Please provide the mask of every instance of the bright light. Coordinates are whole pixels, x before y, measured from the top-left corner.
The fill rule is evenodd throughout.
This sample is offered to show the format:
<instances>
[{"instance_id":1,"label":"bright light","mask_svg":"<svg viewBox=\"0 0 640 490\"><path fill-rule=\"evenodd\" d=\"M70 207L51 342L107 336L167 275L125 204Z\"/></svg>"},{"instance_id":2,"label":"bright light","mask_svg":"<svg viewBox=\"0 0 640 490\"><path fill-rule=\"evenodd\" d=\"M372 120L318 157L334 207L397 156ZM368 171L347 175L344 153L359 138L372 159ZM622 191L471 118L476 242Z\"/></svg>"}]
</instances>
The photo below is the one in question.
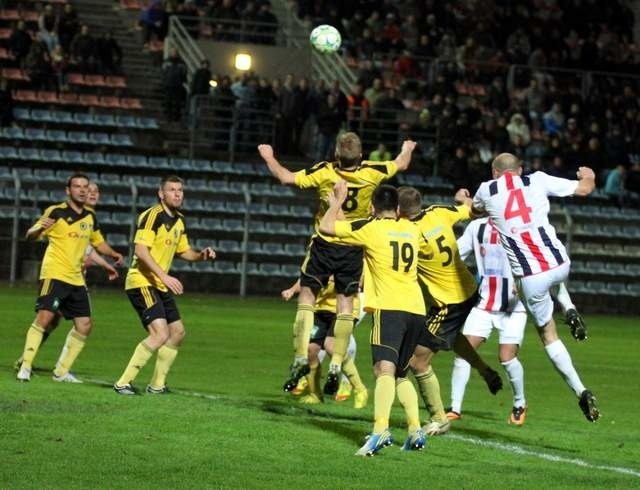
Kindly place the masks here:
<instances>
[{"instance_id":1,"label":"bright light","mask_svg":"<svg viewBox=\"0 0 640 490\"><path fill-rule=\"evenodd\" d=\"M218 86L218 82L214 79L211 79L209 82L210 87L214 88Z\"/></svg>"},{"instance_id":2,"label":"bright light","mask_svg":"<svg viewBox=\"0 0 640 490\"><path fill-rule=\"evenodd\" d=\"M235 69L242 71L247 71L251 69L252 59L251 55L244 53L237 53L235 56Z\"/></svg>"}]
</instances>

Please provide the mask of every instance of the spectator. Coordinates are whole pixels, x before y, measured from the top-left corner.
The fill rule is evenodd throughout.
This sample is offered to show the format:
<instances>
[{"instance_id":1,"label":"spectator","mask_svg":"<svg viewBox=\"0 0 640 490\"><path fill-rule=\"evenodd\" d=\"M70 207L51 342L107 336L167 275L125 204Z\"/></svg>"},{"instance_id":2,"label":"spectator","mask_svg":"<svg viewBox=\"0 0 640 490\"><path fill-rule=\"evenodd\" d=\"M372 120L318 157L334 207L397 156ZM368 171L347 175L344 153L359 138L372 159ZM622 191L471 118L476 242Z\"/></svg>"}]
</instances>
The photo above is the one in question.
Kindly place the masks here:
<instances>
[{"instance_id":1,"label":"spectator","mask_svg":"<svg viewBox=\"0 0 640 490\"><path fill-rule=\"evenodd\" d=\"M373 161L377 161L381 162L384 161L388 161L392 159L391 154L383 143L379 143L376 149L371 152L369 156L368 160Z\"/></svg>"},{"instance_id":2,"label":"spectator","mask_svg":"<svg viewBox=\"0 0 640 490\"><path fill-rule=\"evenodd\" d=\"M235 41L239 39L238 33L240 25L240 17L233 0L223 0L222 3L211 3L212 7L206 16L211 19L214 39L222 41Z\"/></svg>"},{"instance_id":3,"label":"spectator","mask_svg":"<svg viewBox=\"0 0 640 490\"><path fill-rule=\"evenodd\" d=\"M375 66L371 59L366 59L361 62L361 67L358 74L358 83L362 84L365 89L372 86L373 83L376 78L382 78L381 72Z\"/></svg>"},{"instance_id":4,"label":"spectator","mask_svg":"<svg viewBox=\"0 0 640 490\"><path fill-rule=\"evenodd\" d=\"M184 105L186 93L184 86L186 79L187 71L184 63L174 48L163 64L164 111L168 121L180 121L182 109Z\"/></svg>"},{"instance_id":5,"label":"spectator","mask_svg":"<svg viewBox=\"0 0 640 490\"><path fill-rule=\"evenodd\" d=\"M212 76L209 66L209 61L206 59L202 59L200 66L194 73L191 80L190 93L191 97L198 95L205 95L210 93L210 83Z\"/></svg>"},{"instance_id":6,"label":"spectator","mask_svg":"<svg viewBox=\"0 0 640 490\"><path fill-rule=\"evenodd\" d=\"M342 123L343 119L338 103L337 96L333 93L328 93L326 100L320 107L317 118L318 131L316 143L316 148L315 159L317 162L326 160L333 161L335 158L334 150L335 152L336 139Z\"/></svg>"},{"instance_id":7,"label":"spectator","mask_svg":"<svg viewBox=\"0 0 640 490\"><path fill-rule=\"evenodd\" d=\"M347 105L348 103L347 118L348 130L354 132L361 133L362 124L368 119L369 111L369 102L364 95L364 90L362 84L356 84L352 93L347 96Z\"/></svg>"},{"instance_id":8,"label":"spectator","mask_svg":"<svg viewBox=\"0 0 640 490\"><path fill-rule=\"evenodd\" d=\"M552 136L561 134L564 126L564 114L562 113L560 104L554 103L549 111L544 113L543 120L544 128L547 133Z\"/></svg>"},{"instance_id":9,"label":"spectator","mask_svg":"<svg viewBox=\"0 0 640 490\"><path fill-rule=\"evenodd\" d=\"M541 116L544 110L545 96L545 92L536 78L532 78L528 87L525 92L525 97L530 118L535 119Z\"/></svg>"},{"instance_id":10,"label":"spectator","mask_svg":"<svg viewBox=\"0 0 640 490\"><path fill-rule=\"evenodd\" d=\"M51 65L51 60L45 44L39 40L32 43L24 62L24 69L34 89L38 90L49 89L55 89L55 82Z\"/></svg>"},{"instance_id":11,"label":"spectator","mask_svg":"<svg viewBox=\"0 0 640 490\"><path fill-rule=\"evenodd\" d=\"M218 84L213 91L213 105L215 109L214 113L215 119L213 123L212 131L214 135L212 144L215 149L219 149L228 150L228 144L230 140L230 132L232 127L233 113L236 102L236 98L231 88L231 80L227 75L218 80Z\"/></svg>"},{"instance_id":12,"label":"spectator","mask_svg":"<svg viewBox=\"0 0 640 490\"><path fill-rule=\"evenodd\" d=\"M10 52L14 57L19 66L22 66L23 60L27 55L32 44L32 40L30 35L26 30L25 21L20 20L12 32L8 41Z\"/></svg>"},{"instance_id":13,"label":"spectator","mask_svg":"<svg viewBox=\"0 0 640 490\"><path fill-rule=\"evenodd\" d=\"M311 92L308 79L304 77L299 80L298 85L294 88L293 107L293 112L294 122L291 143L292 151L296 154L301 154L303 131L311 111Z\"/></svg>"},{"instance_id":14,"label":"spectator","mask_svg":"<svg viewBox=\"0 0 640 490\"><path fill-rule=\"evenodd\" d=\"M94 39L89 33L89 28L87 24L82 25L79 33L74 38L71 44L70 52L73 63L77 65L81 73L90 73L95 71L96 65L96 43Z\"/></svg>"},{"instance_id":15,"label":"spectator","mask_svg":"<svg viewBox=\"0 0 640 490\"><path fill-rule=\"evenodd\" d=\"M51 66L57 81L57 85L60 91L65 91L69 90L66 76L68 71L69 63L68 57L63 50L62 46L58 45L51 54Z\"/></svg>"},{"instance_id":16,"label":"spectator","mask_svg":"<svg viewBox=\"0 0 640 490\"><path fill-rule=\"evenodd\" d=\"M518 28L507 38L506 45L507 58L512 63L519 63L521 64L526 63L531 52L531 45L528 36L523 28Z\"/></svg>"},{"instance_id":17,"label":"spectator","mask_svg":"<svg viewBox=\"0 0 640 490\"><path fill-rule=\"evenodd\" d=\"M183 4L178 9L178 17L189 34L192 38L197 40L199 36L200 26L199 12L194 0L185 0Z\"/></svg>"},{"instance_id":18,"label":"spectator","mask_svg":"<svg viewBox=\"0 0 640 490\"><path fill-rule=\"evenodd\" d=\"M369 101L370 107L375 110L375 108L379 100L385 95L386 91L383 85L383 82L381 78L375 78L373 82L372 86L366 89L364 93L365 98Z\"/></svg>"},{"instance_id":19,"label":"spectator","mask_svg":"<svg viewBox=\"0 0 640 490\"><path fill-rule=\"evenodd\" d=\"M71 3L66 3L58 21L58 34L59 40L64 52L67 53L70 51L70 46L73 39L80 29L80 25L76 11Z\"/></svg>"},{"instance_id":20,"label":"spectator","mask_svg":"<svg viewBox=\"0 0 640 490\"><path fill-rule=\"evenodd\" d=\"M38 20L38 28L37 39L43 42L47 48L50 53L59 42L56 30L57 25L56 18L52 5L46 5Z\"/></svg>"},{"instance_id":21,"label":"spectator","mask_svg":"<svg viewBox=\"0 0 640 490\"><path fill-rule=\"evenodd\" d=\"M114 75L122 73L121 62L122 64L122 51L111 31L106 31L96 42L96 50L101 72L105 75Z\"/></svg>"},{"instance_id":22,"label":"spectator","mask_svg":"<svg viewBox=\"0 0 640 490\"><path fill-rule=\"evenodd\" d=\"M271 6L268 1L261 4L256 21L261 22L258 29L260 34L261 43L271 45L276 45L276 37L278 29L278 20L271 10Z\"/></svg>"},{"instance_id":23,"label":"spectator","mask_svg":"<svg viewBox=\"0 0 640 490\"><path fill-rule=\"evenodd\" d=\"M518 137L522 137L522 142L524 145L528 145L530 141L530 132L529 127L526 123L523 115L519 113L514 113L511 117L510 121L506 128L508 132L511 143L515 145L518 141Z\"/></svg>"},{"instance_id":24,"label":"spectator","mask_svg":"<svg viewBox=\"0 0 640 490\"><path fill-rule=\"evenodd\" d=\"M164 9L161 0L151 0L150 4L141 11L140 17L138 22L143 31L143 37L144 47L148 48L152 37L156 37L156 39L163 40L163 27Z\"/></svg>"},{"instance_id":25,"label":"spectator","mask_svg":"<svg viewBox=\"0 0 640 490\"><path fill-rule=\"evenodd\" d=\"M11 89L8 80L0 75L0 127L6 127L11 126L14 121L13 112L13 101Z\"/></svg>"},{"instance_id":26,"label":"spectator","mask_svg":"<svg viewBox=\"0 0 640 490\"><path fill-rule=\"evenodd\" d=\"M629 159L628 152L628 146L619 126L616 125L611 127L610 131L606 135L604 146L605 158L607 163L618 163L627 164Z\"/></svg>"},{"instance_id":27,"label":"spectator","mask_svg":"<svg viewBox=\"0 0 640 490\"><path fill-rule=\"evenodd\" d=\"M625 185L626 169L624 165L617 165L616 167L608 172L604 188L604 192L609 198L618 208L622 208L626 203L627 197L627 193L625 189Z\"/></svg>"}]
</instances>

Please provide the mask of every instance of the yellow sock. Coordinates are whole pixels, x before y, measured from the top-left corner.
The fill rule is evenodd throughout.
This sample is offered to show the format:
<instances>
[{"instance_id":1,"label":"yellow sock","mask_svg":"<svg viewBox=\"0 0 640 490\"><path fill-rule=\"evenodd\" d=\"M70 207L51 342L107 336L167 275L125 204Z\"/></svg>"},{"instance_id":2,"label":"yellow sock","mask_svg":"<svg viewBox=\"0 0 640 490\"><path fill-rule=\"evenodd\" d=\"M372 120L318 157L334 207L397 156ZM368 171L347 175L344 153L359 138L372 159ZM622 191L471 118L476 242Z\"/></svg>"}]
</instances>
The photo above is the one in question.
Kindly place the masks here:
<instances>
[{"instance_id":1,"label":"yellow sock","mask_svg":"<svg viewBox=\"0 0 640 490\"><path fill-rule=\"evenodd\" d=\"M132 382L137 376L139 372L145 365L154 353L155 352L142 341L137 346L124 372L116 384L119 386L123 386Z\"/></svg>"},{"instance_id":2,"label":"yellow sock","mask_svg":"<svg viewBox=\"0 0 640 490\"><path fill-rule=\"evenodd\" d=\"M343 372L348 378L354 389L354 390L359 391L366 389L365 385L363 384L356 366L354 361L349 355L344 361L342 367Z\"/></svg>"},{"instance_id":3,"label":"yellow sock","mask_svg":"<svg viewBox=\"0 0 640 490\"><path fill-rule=\"evenodd\" d=\"M412 433L420 427L419 409L418 398L414 385L406 378L401 378L397 380L396 389L397 395L400 402L404 408L407 421L408 429L409 433Z\"/></svg>"},{"instance_id":4,"label":"yellow sock","mask_svg":"<svg viewBox=\"0 0 640 490\"><path fill-rule=\"evenodd\" d=\"M334 351L331 360L331 364L337 366L342 366L348 347L351 334L352 334L354 321L353 314L338 314L336 318L334 329Z\"/></svg>"},{"instance_id":5,"label":"yellow sock","mask_svg":"<svg viewBox=\"0 0 640 490\"><path fill-rule=\"evenodd\" d=\"M83 349L85 345L87 337L81 334L73 328L72 329L67 336L58 364L54 370L54 374L57 376L62 376L67 374L78 356Z\"/></svg>"},{"instance_id":6,"label":"yellow sock","mask_svg":"<svg viewBox=\"0 0 640 490\"><path fill-rule=\"evenodd\" d=\"M28 369L32 368L33 359L34 359L42 342L43 335L45 330L34 322L31 325L27 332L23 354L22 366Z\"/></svg>"},{"instance_id":7,"label":"yellow sock","mask_svg":"<svg viewBox=\"0 0 640 490\"><path fill-rule=\"evenodd\" d=\"M439 381L431 365L425 373L415 375L421 395L432 419L438 422L446 422L447 420L444 409L444 406L441 398Z\"/></svg>"},{"instance_id":8,"label":"yellow sock","mask_svg":"<svg viewBox=\"0 0 640 490\"><path fill-rule=\"evenodd\" d=\"M320 382L321 372L322 370L320 362L315 364L316 365L310 364L310 371L307 376L308 382L308 386L309 394L313 394L321 398Z\"/></svg>"},{"instance_id":9,"label":"yellow sock","mask_svg":"<svg viewBox=\"0 0 640 490\"><path fill-rule=\"evenodd\" d=\"M166 383L166 377L178 353L178 348L175 346L166 344L158 349L156 363L153 375L150 384L153 388L162 389Z\"/></svg>"},{"instance_id":10,"label":"yellow sock","mask_svg":"<svg viewBox=\"0 0 640 490\"><path fill-rule=\"evenodd\" d=\"M296 359L303 358L308 358L308 351L310 336L314 321L314 309L313 305L303 304L298 304L298 307L293 327L293 338L295 354Z\"/></svg>"},{"instance_id":11,"label":"yellow sock","mask_svg":"<svg viewBox=\"0 0 640 490\"><path fill-rule=\"evenodd\" d=\"M376 380L374 399L374 422L373 433L379 434L388 428L391 409L395 398L395 379L393 375L387 374L381 374Z\"/></svg>"}]
</instances>

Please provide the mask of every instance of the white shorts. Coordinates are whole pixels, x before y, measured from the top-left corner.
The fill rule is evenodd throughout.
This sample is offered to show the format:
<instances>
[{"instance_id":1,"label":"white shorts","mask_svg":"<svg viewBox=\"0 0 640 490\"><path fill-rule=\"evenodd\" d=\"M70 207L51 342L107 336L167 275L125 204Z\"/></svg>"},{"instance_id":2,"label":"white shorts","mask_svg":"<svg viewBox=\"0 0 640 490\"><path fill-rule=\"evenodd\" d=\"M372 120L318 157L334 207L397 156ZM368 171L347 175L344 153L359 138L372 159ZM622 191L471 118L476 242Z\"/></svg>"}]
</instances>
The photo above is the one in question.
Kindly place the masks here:
<instances>
[{"instance_id":1,"label":"white shorts","mask_svg":"<svg viewBox=\"0 0 640 490\"><path fill-rule=\"evenodd\" d=\"M520 292L526 307L534 319L536 326L541 327L545 326L552 318L554 307L553 301L549 292L552 287L563 282L568 278L570 267L570 263L568 261L553 269L526 277L516 278L516 284Z\"/></svg>"},{"instance_id":2,"label":"white shorts","mask_svg":"<svg viewBox=\"0 0 640 490\"><path fill-rule=\"evenodd\" d=\"M471 335L488 339L494 327L499 333L499 344L516 344L520 346L522 344L527 317L526 311L508 312L491 312L475 307L471 311L466 320L462 332L465 335Z\"/></svg>"}]
</instances>

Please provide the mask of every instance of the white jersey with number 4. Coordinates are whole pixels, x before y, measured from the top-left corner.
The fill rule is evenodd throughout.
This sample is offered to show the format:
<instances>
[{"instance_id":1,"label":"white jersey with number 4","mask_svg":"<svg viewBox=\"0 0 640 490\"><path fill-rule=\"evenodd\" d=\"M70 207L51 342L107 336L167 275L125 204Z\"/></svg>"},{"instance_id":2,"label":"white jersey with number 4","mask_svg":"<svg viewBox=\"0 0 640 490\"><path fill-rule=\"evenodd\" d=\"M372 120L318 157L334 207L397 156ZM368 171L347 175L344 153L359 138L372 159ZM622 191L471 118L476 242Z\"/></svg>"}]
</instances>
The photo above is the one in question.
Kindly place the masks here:
<instances>
[{"instance_id":1,"label":"white jersey with number 4","mask_svg":"<svg viewBox=\"0 0 640 490\"><path fill-rule=\"evenodd\" d=\"M550 208L548 196L564 197L574 195L579 182L550 176L541 171L525 176L520 176L507 172L498 178L481 184L473 200L473 207L480 211L486 211L500 233L501 242L506 251L514 276L525 277L552 269L569 261L565 248L556 235L555 229L549 222L548 215Z\"/></svg>"},{"instance_id":2,"label":"white jersey with number 4","mask_svg":"<svg viewBox=\"0 0 640 490\"><path fill-rule=\"evenodd\" d=\"M525 309L516 292L514 280L506 253L500 242L498 231L490 220L483 218L472 221L467 227L461 237L457 240L460 256L464 260L473 253L475 257L477 267L480 278L479 293L480 298L475 308L490 312L524 312Z\"/></svg>"}]
</instances>

